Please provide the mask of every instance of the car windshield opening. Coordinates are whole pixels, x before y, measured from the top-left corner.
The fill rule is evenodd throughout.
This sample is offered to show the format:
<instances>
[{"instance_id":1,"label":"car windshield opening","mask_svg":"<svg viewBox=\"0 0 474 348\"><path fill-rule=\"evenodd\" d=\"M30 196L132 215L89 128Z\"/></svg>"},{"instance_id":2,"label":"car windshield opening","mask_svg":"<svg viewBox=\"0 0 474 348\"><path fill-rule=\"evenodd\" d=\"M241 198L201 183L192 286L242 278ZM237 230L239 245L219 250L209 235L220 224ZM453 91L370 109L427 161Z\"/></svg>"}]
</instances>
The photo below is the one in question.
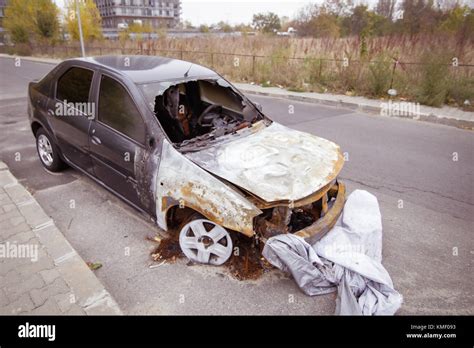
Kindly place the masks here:
<instances>
[{"instance_id":1,"label":"car windshield opening","mask_svg":"<svg viewBox=\"0 0 474 348\"><path fill-rule=\"evenodd\" d=\"M155 114L163 129L171 141L180 147L194 143L205 143L207 139L211 140L224 135L234 133L241 129L248 127L265 117L257 110L253 104L234 91L226 81L222 79L199 80L185 81L174 84L170 82L160 82L139 85L142 91L152 107Z\"/></svg>"}]
</instances>

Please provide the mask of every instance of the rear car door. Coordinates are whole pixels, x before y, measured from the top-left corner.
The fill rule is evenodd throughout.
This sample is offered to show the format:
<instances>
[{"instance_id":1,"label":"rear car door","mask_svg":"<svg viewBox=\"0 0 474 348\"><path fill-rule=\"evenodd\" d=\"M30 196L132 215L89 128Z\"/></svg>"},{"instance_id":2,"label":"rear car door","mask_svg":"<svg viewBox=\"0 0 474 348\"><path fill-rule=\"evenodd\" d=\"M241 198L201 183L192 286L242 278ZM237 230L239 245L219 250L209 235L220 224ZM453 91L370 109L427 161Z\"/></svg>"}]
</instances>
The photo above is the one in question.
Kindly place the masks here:
<instances>
[{"instance_id":1,"label":"rear car door","mask_svg":"<svg viewBox=\"0 0 474 348\"><path fill-rule=\"evenodd\" d=\"M98 77L97 108L97 116L89 131L91 156L93 164L95 176L114 191L141 209L145 208L140 200L137 188L137 160L140 151L145 151L146 128L145 123L134 101L125 86L115 78L105 74Z\"/></svg>"},{"instance_id":2,"label":"rear car door","mask_svg":"<svg viewBox=\"0 0 474 348\"><path fill-rule=\"evenodd\" d=\"M89 155L89 129L91 125L91 116L87 110L94 110L93 106L90 102L91 85L95 71L80 67L71 67L64 72L58 79L56 83L55 94L55 99L50 101L48 107L48 113L53 116L51 119L52 126L59 146L64 156L69 160L82 169L88 172L92 172L92 162Z\"/></svg>"}]
</instances>

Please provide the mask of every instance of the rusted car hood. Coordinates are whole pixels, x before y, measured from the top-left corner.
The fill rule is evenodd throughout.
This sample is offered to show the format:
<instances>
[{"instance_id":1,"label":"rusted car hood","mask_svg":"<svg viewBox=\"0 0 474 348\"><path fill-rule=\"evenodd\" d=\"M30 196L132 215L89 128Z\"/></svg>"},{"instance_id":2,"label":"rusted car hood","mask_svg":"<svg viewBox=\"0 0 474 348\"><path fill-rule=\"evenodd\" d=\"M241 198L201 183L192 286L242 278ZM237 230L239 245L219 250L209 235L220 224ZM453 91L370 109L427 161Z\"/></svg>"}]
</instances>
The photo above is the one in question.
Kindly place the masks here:
<instances>
[{"instance_id":1,"label":"rusted car hood","mask_svg":"<svg viewBox=\"0 0 474 348\"><path fill-rule=\"evenodd\" d=\"M306 197L317 191L336 178L342 167L344 161L339 146L328 140L288 128L273 121L272 124L254 133L223 144L217 144L200 151L186 154L188 158L206 170L236 185L267 202L284 201L295 201Z\"/></svg>"}]
</instances>

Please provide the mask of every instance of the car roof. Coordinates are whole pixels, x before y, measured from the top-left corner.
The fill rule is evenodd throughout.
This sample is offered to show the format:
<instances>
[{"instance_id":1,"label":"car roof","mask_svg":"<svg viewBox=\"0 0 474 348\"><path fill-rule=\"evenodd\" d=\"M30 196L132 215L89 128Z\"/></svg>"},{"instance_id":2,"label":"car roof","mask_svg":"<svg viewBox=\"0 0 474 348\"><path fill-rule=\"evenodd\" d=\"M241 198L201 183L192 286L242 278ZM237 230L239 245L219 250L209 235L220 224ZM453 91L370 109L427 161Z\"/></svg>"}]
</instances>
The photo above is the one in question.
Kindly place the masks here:
<instances>
[{"instance_id":1,"label":"car roof","mask_svg":"<svg viewBox=\"0 0 474 348\"><path fill-rule=\"evenodd\" d=\"M116 55L112 56L101 56L78 58L71 59L72 61L77 60L89 63L93 65L98 65L120 73L130 78L133 82L138 84L156 81L166 81L180 79L187 79L207 77L218 76L216 72L200 65L178 59L156 56L124 55Z\"/></svg>"}]
</instances>

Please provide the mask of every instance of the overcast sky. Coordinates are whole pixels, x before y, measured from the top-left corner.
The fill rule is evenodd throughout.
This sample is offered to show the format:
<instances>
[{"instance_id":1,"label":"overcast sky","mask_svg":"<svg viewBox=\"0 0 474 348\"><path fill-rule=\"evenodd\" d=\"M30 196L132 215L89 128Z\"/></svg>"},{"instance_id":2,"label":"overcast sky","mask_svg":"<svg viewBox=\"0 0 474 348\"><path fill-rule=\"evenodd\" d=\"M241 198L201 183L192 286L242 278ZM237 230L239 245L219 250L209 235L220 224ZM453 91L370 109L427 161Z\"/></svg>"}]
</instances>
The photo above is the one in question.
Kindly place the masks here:
<instances>
[{"instance_id":1,"label":"overcast sky","mask_svg":"<svg viewBox=\"0 0 474 348\"><path fill-rule=\"evenodd\" d=\"M182 4L183 12L182 16L183 20L189 20L194 24L209 24L216 23L223 19L231 24L248 23L252 21L253 14L263 12L273 12L280 16L287 16L291 19L295 17L300 8L310 3L322 3L323 0L244 0L238 1L234 0L182 0ZM373 7L379 0L353 0L355 4L363 3ZM474 0L463 0L464 3L471 7L474 7Z\"/></svg>"},{"instance_id":2,"label":"overcast sky","mask_svg":"<svg viewBox=\"0 0 474 348\"><path fill-rule=\"evenodd\" d=\"M297 13L299 9L307 4L316 1L300 0L242 0L238 1L232 0L182 0L182 4L183 12L182 16L183 20L189 20L194 24L207 24L216 23L223 19L231 24L248 23L252 21L253 14L263 12L273 12L280 16L286 16L293 18Z\"/></svg>"},{"instance_id":3,"label":"overcast sky","mask_svg":"<svg viewBox=\"0 0 474 348\"><path fill-rule=\"evenodd\" d=\"M229 22L230 24L249 23L252 21L253 14L263 12L273 12L280 16L287 16L291 18L295 15L302 6L312 2L322 2L322 0L252 0L182 0L182 20L189 20L195 25L216 23L222 20ZM59 7L64 8L65 0L54 0Z\"/></svg>"},{"instance_id":4,"label":"overcast sky","mask_svg":"<svg viewBox=\"0 0 474 348\"><path fill-rule=\"evenodd\" d=\"M216 23L222 20L231 24L248 23L252 21L253 14L263 12L275 12L279 17L287 16L291 19L294 18L300 8L310 3L322 3L323 0L244 0L238 1L234 0L182 0L182 20L189 20L195 25ZM357 0L353 1L374 5L378 0ZM64 8L64 0L53 0L62 8ZM474 3L474 0L463 1L472 7Z\"/></svg>"}]
</instances>

